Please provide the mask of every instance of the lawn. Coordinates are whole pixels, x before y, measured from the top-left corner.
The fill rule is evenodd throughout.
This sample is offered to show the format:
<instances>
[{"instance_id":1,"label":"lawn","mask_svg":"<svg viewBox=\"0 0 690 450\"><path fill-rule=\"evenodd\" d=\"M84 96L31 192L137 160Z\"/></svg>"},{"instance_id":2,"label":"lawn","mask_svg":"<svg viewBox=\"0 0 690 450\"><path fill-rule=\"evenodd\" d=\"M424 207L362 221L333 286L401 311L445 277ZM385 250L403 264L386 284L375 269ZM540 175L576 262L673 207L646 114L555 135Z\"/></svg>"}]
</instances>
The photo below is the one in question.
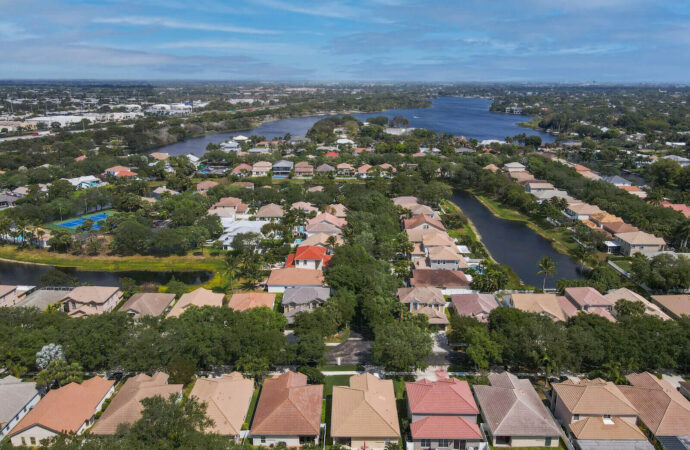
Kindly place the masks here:
<instances>
[{"instance_id":1,"label":"lawn","mask_svg":"<svg viewBox=\"0 0 690 450\"><path fill-rule=\"evenodd\" d=\"M333 386L348 386L349 384L350 375L336 375L328 376L328 374L325 378L324 389L324 396L328 396L332 395Z\"/></svg>"},{"instance_id":2,"label":"lawn","mask_svg":"<svg viewBox=\"0 0 690 450\"><path fill-rule=\"evenodd\" d=\"M250 428L256 408L257 403L259 398L260 388L256 388L253 393L245 421L242 427L243 430L247 430Z\"/></svg>"},{"instance_id":3,"label":"lawn","mask_svg":"<svg viewBox=\"0 0 690 450\"><path fill-rule=\"evenodd\" d=\"M325 365L318 367L322 372L341 371L363 371L363 366L357 365L351 364L353 365Z\"/></svg>"}]
</instances>

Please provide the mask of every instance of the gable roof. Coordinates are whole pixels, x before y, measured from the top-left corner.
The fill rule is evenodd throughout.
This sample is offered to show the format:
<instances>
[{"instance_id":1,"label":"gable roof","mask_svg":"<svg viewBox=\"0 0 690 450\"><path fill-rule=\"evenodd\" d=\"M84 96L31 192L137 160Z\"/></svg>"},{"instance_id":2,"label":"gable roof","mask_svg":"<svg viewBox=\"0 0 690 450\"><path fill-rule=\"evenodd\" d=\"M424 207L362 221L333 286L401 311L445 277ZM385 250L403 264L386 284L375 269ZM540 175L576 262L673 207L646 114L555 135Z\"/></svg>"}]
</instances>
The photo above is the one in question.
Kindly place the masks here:
<instances>
[{"instance_id":1,"label":"gable roof","mask_svg":"<svg viewBox=\"0 0 690 450\"><path fill-rule=\"evenodd\" d=\"M98 405L104 398L115 382L97 376L80 383L70 383L60 388L51 390L39 402L19 423L13 430L10 437L34 426L41 426L57 433L64 432L77 432L85 422L93 416Z\"/></svg>"},{"instance_id":2,"label":"gable roof","mask_svg":"<svg viewBox=\"0 0 690 450\"><path fill-rule=\"evenodd\" d=\"M279 205L272 203L263 206L258 210L255 216L258 218L278 218L283 217L284 213L283 208Z\"/></svg>"},{"instance_id":3,"label":"gable roof","mask_svg":"<svg viewBox=\"0 0 690 450\"><path fill-rule=\"evenodd\" d=\"M319 246L301 246L296 249L294 260L323 260L326 255L326 248Z\"/></svg>"},{"instance_id":4,"label":"gable roof","mask_svg":"<svg viewBox=\"0 0 690 450\"><path fill-rule=\"evenodd\" d=\"M311 219L307 222L307 226L312 226L324 222L326 222L336 226L337 227L343 229L347 224L347 219L337 217L327 212L325 212L318 215Z\"/></svg>"},{"instance_id":5,"label":"gable roof","mask_svg":"<svg viewBox=\"0 0 690 450\"><path fill-rule=\"evenodd\" d=\"M17 413L25 407L33 398L39 394L35 382L24 382L20 379L8 375L7 377L0 379L0 398L3 400L0 403L0 429L17 415Z\"/></svg>"},{"instance_id":6,"label":"gable roof","mask_svg":"<svg viewBox=\"0 0 690 450\"><path fill-rule=\"evenodd\" d=\"M493 373L489 375L491 386L475 385L474 391L487 425L494 436L540 436L551 437L560 436L561 430L545 407L529 380L521 380L507 372L499 373Z\"/></svg>"},{"instance_id":7,"label":"gable roof","mask_svg":"<svg viewBox=\"0 0 690 450\"><path fill-rule=\"evenodd\" d=\"M690 295L686 294L682 294L674 295L671 294L667 295L653 295L652 298L658 303L675 316L680 317L684 315L690 316Z\"/></svg>"},{"instance_id":8,"label":"gable roof","mask_svg":"<svg viewBox=\"0 0 690 450\"><path fill-rule=\"evenodd\" d=\"M410 284L415 287L420 286L445 287L465 287L471 284L462 271L447 270L417 269L412 271L412 277L410 280Z\"/></svg>"},{"instance_id":9,"label":"gable roof","mask_svg":"<svg viewBox=\"0 0 690 450\"><path fill-rule=\"evenodd\" d=\"M516 293L510 295L514 307L523 311L545 315L555 320L566 321L570 315L576 314L576 310L572 304L566 299L555 294L543 293ZM565 308L569 305L572 311Z\"/></svg>"},{"instance_id":10,"label":"gable roof","mask_svg":"<svg viewBox=\"0 0 690 450\"><path fill-rule=\"evenodd\" d=\"M425 215L420 214L413 217L404 221L404 230L413 229L420 226L427 225L431 227L435 228L441 231L445 231L446 230L443 224L438 220L429 217Z\"/></svg>"},{"instance_id":11,"label":"gable roof","mask_svg":"<svg viewBox=\"0 0 690 450\"><path fill-rule=\"evenodd\" d=\"M373 375L366 373L350 377L349 386L334 386L332 398L331 433L332 437L366 437L397 438L400 434L393 384L391 380L381 380Z\"/></svg>"},{"instance_id":12,"label":"gable roof","mask_svg":"<svg viewBox=\"0 0 690 450\"><path fill-rule=\"evenodd\" d=\"M438 303L445 304L445 299L441 290L432 286L419 286L421 287L403 288L399 288L397 291L397 296L402 303L409 304L416 300L421 303L431 303L429 304Z\"/></svg>"},{"instance_id":13,"label":"gable roof","mask_svg":"<svg viewBox=\"0 0 690 450\"><path fill-rule=\"evenodd\" d=\"M615 234L615 237L623 241L633 245L666 245L666 243L663 239L651 234L641 231L635 231L633 232L623 232Z\"/></svg>"},{"instance_id":14,"label":"gable roof","mask_svg":"<svg viewBox=\"0 0 690 450\"><path fill-rule=\"evenodd\" d=\"M198 182L196 186L196 190L207 190L218 185L219 185L219 183L214 181L207 180L205 181Z\"/></svg>"},{"instance_id":15,"label":"gable roof","mask_svg":"<svg viewBox=\"0 0 690 450\"><path fill-rule=\"evenodd\" d=\"M139 419L143 410L142 399L156 396L160 396L167 399L172 394L181 395L183 384L167 384L169 374L158 372L151 376L140 374L128 379L124 384L90 432L99 435L114 435L121 424L131 424Z\"/></svg>"},{"instance_id":16,"label":"gable roof","mask_svg":"<svg viewBox=\"0 0 690 450\"><path fill-rule=\"evenodd\" d=\"M436 381L430 381L426 379L415 382L406 382L406 388L409 407L412 414L430 414L459 415L478 414L479 412L468 383L454 378L443 378Z\"/></svg>"},{"instance_id":17,"label":"gable roof","mask_svg":"<svg viewBox=\"0 0 690 450\"><path fill-rule=\"evenodd\" d=\"M615 384L598 379L594 380L581 379L577 381L567 380L561 383L552 384L553 389L569 412L573 414L616 415L637 416L637 411L632 404L623 394Z\"/></svg>"},{"instance_id":18,"label":"gable roof","mask_svg":"<svg viewBox=\"0 0 690 450\"><path fill-rule=\"evenodd\" d=\"M283 268L281 269L275 269L271 271L267 282L267 286L322 286L324 281L323 272L320 270L294 268Z\"/></svg>"},{"instance_id":19,"label":"gable roof","mask_svg":"<svg viewBox=\"0 0 690 450\"><path fill-rule=\"evenodd\" d=\"M638 427L618 417L613 417L609 419L605 419L602 417L588 417L567 425L577 440L615 440L619 441L640 440L647 441L646 437Z\"/></svg>"},{"instance_id":20,"label":"gable roof","mask_svg":"<svg viewBox=\"0 0 690 450\"><path fill-rule=\"evenodd\" d=\"M120 309L120 311L128 312L133 311L135 317L144 316L159 316L172 302L175 298L175 294L167 293L137 293L130 297L127 301Z\"/></svg>"},{"instance_id":21,"label":"gable roof","mask_svg":"<svg viewBox=\"0 0 690 450\"><path fill-rule=\"evenodd\" d=\"M216 293L204 288L199 288L191 292L183 294L172 308L166 317L179 317L185 310L191 306L195 306L200 308L204 306L211 306L218 307L222 306L225 295L221 293Z\"/></svg>"},{"instance_id":22,"label":"gable roof","mask_svg":"<svg viewBox=\"0 0 690 450\"><path fill-rule=\"evenodd\" d=\"M326 287L288 287L283 294L282 303L283 305L292 304L306 304L318 299L324 301L330 298L330 289Z\"/></svg>"},{"instance_id":23,"label":"gable roof","mask_svg":"<svg viewBox=\"0 0 690 450\"><path fill-rule=\"evenodd\" d=\"M336 204L332 204L328 205L324 208L324 211L329 213L333 215L338 218L345 218L347 215L347 209L343 204L337 203Z\"/></svg>"},{"instance_id":24,"label":"gable roof","mask_svg":"<svg viewBox=\"0 0 690 450\"><path fill-rule=\"evenodd\" d=\"M592 287L570 287L565 289L565 296L574 303L579 309L583 309L587 306L613 306L612 302Z\"/></svg>"},{"instance_id":25,"label":"gable roof","mask_svg":"<svg viewBox=\"0 0 690 450\"><path fill-rule=\"evenodd\" d=\"M273 308L275 301L275 293L259 292L245 292L243 293L236 293L232 295L228 304L228 307L236 311L244 311L255 308L262 307Z\"/></svg>"},{"instance_id":26,"label":"gable roof","mask_svg":"<svg viewBox=\"0 0 690 450\"><path fill-rule=\"evenodd\" d=\"M254 384L253 380L246 378L239 372L233 372L218 378L197 378L189 397L194 397L207 404L206 412L208 417L214 421L214 425L207 431L224 435L239 436L248 411L254 390Z\"/></svg>"},{"instance_id":27,"label":"gable roof","mask_svg":"<svg viewBox=\"0 0 690 450\"><path fill-rule=\"evenodd\" d=\"M251 435L268 435L309 436L318 435L320 431L322 404L323 385L307 385L307 377L303 374L288 371L278 376L265 380L253 420L251 431Z\"/></svg>"},{"instance_id":28,"label":"gable roof","mask_svg":"<svg viewBox=\"0 0 690 450\"><path fill-rule=\"evenodd\" d=\"M652 303L645 298L627 288L619 288L608 292L605 296L608 299L614 304L619 300L623 299L634 302L637 301L642 302L645 306L645 313L651 315L656 316L664 320L670 320L670 317L662 311L660 307Z\"/></svg>"},{"instance_id":29,"label":"gable roof","mask_svg":"<svg viewBox=\"0 0 690 450\"><path fill-rule=\"evenodd\" d=\"M78 286L64 296L62 302L69 299L79 303L95 303L100 304L104 303L120 289L118 287L102 286Z\"/></svg>"},{"instance_id":30,"label":"gable roof","mask_svg":"<svg viewBox=\"0 0 690 450\"><path fill-rule=\"evenodd\" d=\"M456 294L451 296L451 301L458 315L463 316L475 316L479 314L487 314L499 306L498 302L493 294L483 293L471 293L469 294Z\"/></svg>"},{"instance_id":31,"label":"gable roof","mask_svg":"<svg viewBox=\"0 0 690 450\"><path fill-rule=\"evenodd\" d=\"M477 424L469 422L467 419L457 416L430 416L412 423L410 426L412 436L414 440L425 439L482 440L482 435Z\"/></svg>"}]
</instances>

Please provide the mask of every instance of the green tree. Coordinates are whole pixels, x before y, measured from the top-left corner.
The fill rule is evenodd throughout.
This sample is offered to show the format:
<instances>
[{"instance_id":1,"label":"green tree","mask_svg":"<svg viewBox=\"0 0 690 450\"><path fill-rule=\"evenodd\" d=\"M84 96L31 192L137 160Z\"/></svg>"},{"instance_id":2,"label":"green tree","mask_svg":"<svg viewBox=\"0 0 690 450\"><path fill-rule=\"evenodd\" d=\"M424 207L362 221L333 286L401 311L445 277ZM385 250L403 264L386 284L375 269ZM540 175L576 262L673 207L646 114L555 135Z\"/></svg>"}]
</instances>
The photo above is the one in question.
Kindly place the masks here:
<instances>
[{"instance_id":1,"label":"green tree","mask_svg":"<svg viewBox=\"0 0 690 450\"><path fill-rule=\"evenodd\" d=\"M546 281L547 277L554 277L556 270L556 264L554 260L547 256L543 256L540 260L538 264L539 269L538 274L543 274L543 283L542 290L545 290Z\"/></svg>"},{"instance_id":2,"label":"green tree","mask_svg":"<svg viewBox=\"0 0 690 450\"><path fill-rule=\"evenodd\" d=\"M373 356L375 361L389 371L412 371L426 368L426 359L432 352L432 337L425 331L412 322L405 321L400 323L388 322L380 325L375 331L375 341L373 347Z\"/></svg>"},{"instance_id":3,"label":"green tree","mask_svg":"<svg viewBox=\"0 0 690 450\"><path fill-rule=\"evenodd\" d=\"M51 388L58 386L63 386L73 382L80 383L83 378L83 369L77 362L69 363L63 359L53 359L47 366L47 367L38 373L36 380L37 385L44 387Z\"/></svg>"},{"instance_id":4,"label":"green tree","mask_svg":"<svg viewBox=\"0 0 690 450\"><path fill-rule=\"evenodd\" d=\"M244 354L236 361L236 369L245 374L248 374L254 378L257 384L260 384L266 374L269 370L269 363L267 358L253 354Z\"/></svg>"},{"instance_id":5,"label":"green tree","mask_svg":"<svg viewBox=\"0 0 690 450\"><path fill-rule=\"evenodd\" d=\"M617 317L637 316L641 316L645 314L646 308L643 302L637 301L631 301L624 299L620 299L615 303L614 310Z\"/></svg>"}]
</instances>

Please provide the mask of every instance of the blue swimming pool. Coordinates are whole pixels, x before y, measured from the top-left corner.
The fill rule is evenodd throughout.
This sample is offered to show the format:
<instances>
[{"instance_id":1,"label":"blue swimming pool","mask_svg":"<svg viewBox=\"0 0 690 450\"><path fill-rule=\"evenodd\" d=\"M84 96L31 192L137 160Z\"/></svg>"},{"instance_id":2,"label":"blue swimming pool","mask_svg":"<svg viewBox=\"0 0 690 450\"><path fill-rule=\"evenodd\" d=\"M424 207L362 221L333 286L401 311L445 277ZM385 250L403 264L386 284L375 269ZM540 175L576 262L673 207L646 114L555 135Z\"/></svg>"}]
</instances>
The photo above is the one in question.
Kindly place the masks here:
<instances>
[{"instance_id":1,"label":"blue swimming pool","mask_svg":"<svg viewBox=\"0 0 690 450\"><path fill-rule=\"evenodd\" d=\"M74 229L80 226L88 219L93 220L94 224L92 229L96 230L100 229L97 222L101 220L105 220L109 215L106 213L100 213L86 216L59 223L57 225L70 229Z\"/></svg>"}]
</instances>

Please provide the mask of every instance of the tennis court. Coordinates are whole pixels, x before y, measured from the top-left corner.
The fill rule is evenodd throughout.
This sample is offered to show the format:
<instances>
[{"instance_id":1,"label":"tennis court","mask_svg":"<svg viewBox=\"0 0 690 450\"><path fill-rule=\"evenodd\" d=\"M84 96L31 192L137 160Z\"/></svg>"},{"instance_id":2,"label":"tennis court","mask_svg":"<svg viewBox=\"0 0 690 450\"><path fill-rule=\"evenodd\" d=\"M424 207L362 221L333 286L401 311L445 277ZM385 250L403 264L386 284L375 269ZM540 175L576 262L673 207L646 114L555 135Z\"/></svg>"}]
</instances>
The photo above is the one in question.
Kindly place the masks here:
<instances>
[{"instance_id":1,"label":"tennis court","mask_svg":"<svg viewBox=\"0 0 690 450\"><path fill-rule=\"evenodd\" d=\"M105 220L109 214L107 213L99 213L85 216L67 221L58 223L55 225L67 228L74 229L80 226L88 219L93 220L94 224L92 229L96 230L100 229L97 222L101 220Z\"/></svg>"}]
</instances>

